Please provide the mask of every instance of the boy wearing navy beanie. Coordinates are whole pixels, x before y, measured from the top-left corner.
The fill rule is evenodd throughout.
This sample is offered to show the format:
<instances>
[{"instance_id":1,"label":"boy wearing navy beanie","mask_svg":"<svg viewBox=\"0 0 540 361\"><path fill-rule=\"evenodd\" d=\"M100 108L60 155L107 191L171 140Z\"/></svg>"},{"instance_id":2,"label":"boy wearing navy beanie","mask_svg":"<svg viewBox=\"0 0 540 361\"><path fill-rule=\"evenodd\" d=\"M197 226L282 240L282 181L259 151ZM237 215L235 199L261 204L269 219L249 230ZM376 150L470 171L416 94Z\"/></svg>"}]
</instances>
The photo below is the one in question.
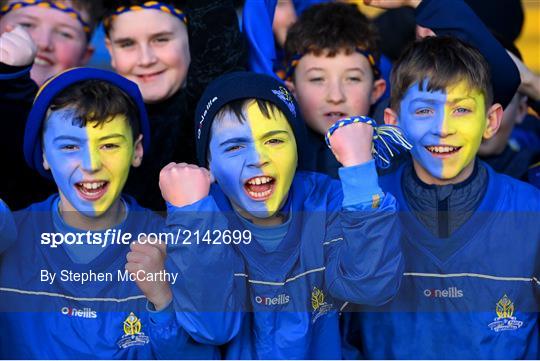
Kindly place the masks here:
<instances>
[{"instance_id":1,"label":"boy wearing navy beanie","mask_svg":"<svg viewBox=\"0 0 540 361\"><path fill-rule=\"evenodd\" d=\"M330 139L332 150L343 166L340 170L341 183L324 175L299 170L307 157L304 153L305 131L292 95L276 80L265 75L237 71L220 77L207 88L198 105L195 122L198 165L171 163L162 170L159 181L162 193L169 206L167 224L182 234L184 240L175 245L168 245L167 270L185 275L172 289L175 310L212 313L219 329L191 312L189 317L203 329L213 328L215 339L228 343L226 357L234 359L341 358L341 345L338 327L338 312L347 301L373 305L386 303L397 291L403 265L395 220L396 207L394 197L381 191L371 153L373 130L369 125L359 123L339 128Z\"/></svg>"}]
</instances>

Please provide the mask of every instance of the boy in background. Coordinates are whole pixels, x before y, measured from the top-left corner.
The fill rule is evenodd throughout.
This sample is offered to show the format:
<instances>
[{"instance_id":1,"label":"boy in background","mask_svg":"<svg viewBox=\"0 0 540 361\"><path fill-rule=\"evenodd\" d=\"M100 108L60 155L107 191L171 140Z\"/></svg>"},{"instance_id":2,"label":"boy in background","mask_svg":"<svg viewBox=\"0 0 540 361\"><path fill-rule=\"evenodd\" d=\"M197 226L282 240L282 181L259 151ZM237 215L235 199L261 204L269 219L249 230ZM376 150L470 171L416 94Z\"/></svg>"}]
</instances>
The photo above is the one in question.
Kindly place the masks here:
<instances>
[{"instance_id":1,"label":"boy in background","mask_svg":"<svg viewBox=\"0 0 540 361\"><path fill-rule=\"evenodd\" d=\"M357 312L345 314L346 357L351 358L404 359L408 358L437 359L536 359L539 355L538 309L540 292L538 277L540 273L540 231L537 221L540 204L540 193L534 187L498 173L476 158L480 143L491 139L498 131L503 113L501 105L493 102L489 65L477 50L454 38L430 37L416 43L405 51L395 65L392 74L391 108L385 110L385 122L400 126L413 144L412 160L400 166L398 170L381 178L382 189L396 195L401 212L402 242L406 266L398 296L381 308L357 307ZM356 346L355 352L349 353L351 344Z\"/></svg>"},{"instance_id":2,"label":"boy in background","mask_svg":"<svg viewBox=\"0 0 540 361\"><path fill-rule=\"evenodd\" d=\"M3 131L6 135L0 143L1 162L10 172L10 177L2 177L0 184L0 197L14 210L22 209L35 202L41 201L54 192L55 187L53 183L40 177L26 166L22 152L22 145L26 120L38 88L49 78L67 69L84 65L91 57L93 50L89 43L94 29L100 18L102 11L101 0L71 0L59 1L37 0L0 0L0 111L3 117L10 120Z\"/></svg>"},{"instance_id":3,"label":"boy in background","mask_svg":"<svg viewBox=\"0 0 540 361\"><path fill-rule=\"evenodd\" d=\"M134 196L141 205L157 210L166 210L158 185L160 170L171 161L194 163L195 159L193 119L195 107L204 89L213 79L226 72L242 69L246 57L234 7L233 0L169 0L155 1L133 0L112 0L105 2L106 10L104 21L106 36L106 44L111 56L111 65L117 73L135 82L141 90L149 115L152 132L151 137L152 148L145 156L145 160L139 168L133 171L126 186L126 192Z\"/></svg>"}]
</instances>

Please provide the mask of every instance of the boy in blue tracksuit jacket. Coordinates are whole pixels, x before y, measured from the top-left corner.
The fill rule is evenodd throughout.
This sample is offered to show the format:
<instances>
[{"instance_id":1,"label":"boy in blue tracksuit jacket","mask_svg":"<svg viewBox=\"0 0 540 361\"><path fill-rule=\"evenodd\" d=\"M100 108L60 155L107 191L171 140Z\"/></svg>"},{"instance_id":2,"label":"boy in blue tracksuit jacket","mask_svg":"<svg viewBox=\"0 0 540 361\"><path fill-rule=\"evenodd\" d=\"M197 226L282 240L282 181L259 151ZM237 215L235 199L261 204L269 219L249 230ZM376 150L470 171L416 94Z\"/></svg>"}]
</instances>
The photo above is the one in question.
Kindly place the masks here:
<instances>
[{"instance_id":1,"label":"boy in blue tracksuit jacket","mask_svg":"<svg viewBox=\"0 0 540 361\"><path fill-rule=\"evenodd\" d=\"M199 103L196 120L196 135L199 166L173 163L162 170L160 180L162 194L169 204L167 223L175 233L182 234L179 243L168 246L167 270L185 275L173 288L175 310L196 325L202 338L211 334L221 342L227 342L226 358L341 358L341 342L338 326L338 312L347 301L378 306L389 301L398 288L402 264L394 198L379 188L371 148L373 129L368 125L360 123L340 128L330 138L332 149L344 166L340 169L341 183L321 174L296 171L297 164L302 165L305 155L305 130L297 115L297 108L291 94L275 79L266 75L238 72L222 76L208 87ZM221 329L217 329L202 316L209 313L219 320ZM217 184L210 185L213 177Z\"/></svg>"},{"instance_id":2,"label":"boy in blue tracksuit jacket","mask_svg":"<svg viewBox=\"0 0 540 361\"><path fill-rule=\"evenodd\" d=\"M215 358L219 356L216 347L197 344L179 325L171 310L169 283L174 284L176 276L164 272L164 256L155 245L138 236L159 231L164 225L162 219L152 212L139 206L133 198L121 195L130 167L141 164L144 145L148 149L149 124L140 92L134 83L112 72L87 68L76 68L57 75L41 87L29 116L25 134L24 154L29 165L45 177L54 178L59 193L14 214L19 238L0 255L0 328L0 358L34 359L143 358Z\"/></svg>"},{"instance_id":3,"label":"boy in blue tracksuit jacket","mask_svg":"<svg viewBox=\"0 0 540 361\"><path fill-rule=\"evenodd\" d=\"M400 290L396 298L383 307L357 307L356 312L347 314L345 325L346 356L351 358L402 359L535 359L539 358L540 250L540 230L537 219L540 208L540 193L531 186L495 172L486 164L477 160L476 156L481 140L493 137L500 125L503 110L500 104L492 104L491 81L488 65L477 50L451 38L427 38L411 46L396 63L392 76L391 108L385 110L385 122L399 124L413 144L412 159L397 170L381 178L381 187L395 195L399 205L405 268Z\"/></svg>"}]
</instances>

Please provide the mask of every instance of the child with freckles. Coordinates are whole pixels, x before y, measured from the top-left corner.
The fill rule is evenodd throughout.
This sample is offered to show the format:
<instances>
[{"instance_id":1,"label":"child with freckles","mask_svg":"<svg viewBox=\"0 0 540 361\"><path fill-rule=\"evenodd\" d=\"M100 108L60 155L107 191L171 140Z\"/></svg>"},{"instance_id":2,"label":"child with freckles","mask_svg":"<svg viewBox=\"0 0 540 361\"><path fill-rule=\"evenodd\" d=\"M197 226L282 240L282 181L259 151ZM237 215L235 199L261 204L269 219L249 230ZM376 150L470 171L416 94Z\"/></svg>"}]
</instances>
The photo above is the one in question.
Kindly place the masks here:
<instances>
[{"instance_id":1,"label":"child with freckles","mask_svg":"<svg viewBox=\"0 0 540 361\"><path fill-rule=\"evenodd\" d=\"M398 289L402 265L394 197L381 191L371 152L373 129L369 124L357 123L337 129L330 139L332 150L343 166L339 171L341 182L323 175L300 170L306 155L306 132L298 116L298 108L290 92L274 78L254 73L238 72L222 76L210 84L200 101L195 121L198 165L171 163L162 170L159 181L162 193L169 206L167 223L172 233L178 230L199 231L202 239L167 246L167 270L185 275L172 289L175 310L205 331L212 327L214 338L227 343L225 357L231 359L286 359L341 358L341 341L338 326L338 312L348 302L376 305L388 302ZM246 232L250 235L228 242L227 230ZM215 318L210 324L202 316L209 313ZM207 232L212 239L202 238ZM220 231L224 238L215 238Z\"/></svg>"}]
</instances>

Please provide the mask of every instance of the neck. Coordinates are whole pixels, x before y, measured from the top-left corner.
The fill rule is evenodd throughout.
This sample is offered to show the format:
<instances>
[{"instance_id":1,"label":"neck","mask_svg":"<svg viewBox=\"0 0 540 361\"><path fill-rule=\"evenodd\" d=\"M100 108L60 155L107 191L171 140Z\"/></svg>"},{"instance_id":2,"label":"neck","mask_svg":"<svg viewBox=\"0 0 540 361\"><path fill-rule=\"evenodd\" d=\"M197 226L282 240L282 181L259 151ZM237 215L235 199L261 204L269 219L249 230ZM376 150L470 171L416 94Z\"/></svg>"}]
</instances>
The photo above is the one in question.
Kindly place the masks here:
<instances>
[{"instance_id":1,"label":"neck","mask_svg":"<svg viewBox=\"0 0 540 361\"><path fill-rule=\"evenodd\" d=\"M71 227L83 230L96 231L111 228L121 223L125 216L126 211L122 201L118 198L108 210L99 216L95 217L87 216L75 210L61 195L61 199L59 203L59 208L60 214L64 222Z\"/></svg>"}]
</instances>

